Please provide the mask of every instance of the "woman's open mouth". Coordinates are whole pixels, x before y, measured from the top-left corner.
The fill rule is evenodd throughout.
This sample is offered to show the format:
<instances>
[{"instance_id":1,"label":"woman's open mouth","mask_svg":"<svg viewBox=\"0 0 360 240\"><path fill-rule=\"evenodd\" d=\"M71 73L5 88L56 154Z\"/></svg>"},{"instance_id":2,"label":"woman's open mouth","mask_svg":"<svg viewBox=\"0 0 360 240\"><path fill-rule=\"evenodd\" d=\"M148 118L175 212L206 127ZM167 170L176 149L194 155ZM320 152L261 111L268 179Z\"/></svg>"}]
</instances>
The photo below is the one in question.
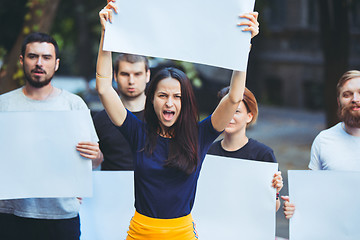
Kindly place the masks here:
<instances>
[{"instance_id":1,"label":"woman's open mouth","mask_svg":"<svg viewBox=\"0 0 360 240\"><path fill-rule=\"evenodd\" d=\"M173 118L175 114L175 111L164 110L163 113L164 119L167 121L171 121Z\"/></svg>"}]
</instances>

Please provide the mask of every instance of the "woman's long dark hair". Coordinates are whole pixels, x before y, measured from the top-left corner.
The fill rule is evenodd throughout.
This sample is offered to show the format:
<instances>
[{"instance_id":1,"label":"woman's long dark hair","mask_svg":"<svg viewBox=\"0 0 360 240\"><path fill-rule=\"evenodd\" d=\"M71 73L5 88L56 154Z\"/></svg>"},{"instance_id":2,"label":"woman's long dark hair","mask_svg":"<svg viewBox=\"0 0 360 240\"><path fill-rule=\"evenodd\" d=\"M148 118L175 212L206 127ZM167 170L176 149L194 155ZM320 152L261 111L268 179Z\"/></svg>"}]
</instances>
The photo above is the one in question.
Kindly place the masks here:
<instances>
[{"instance_id":1,"label":"woman's long dark hair","mask_svg":"<svg viewBox=\"0 0 360 240\"><path fill-rule=\"evenodd\" d=\"M165 160L165 167L175 168L190 174L195 170L198 164L198 112L194 93L190 82L185 73L178 69L170 67L161 70L152 78L146 92L146 99L144 117L147 124L147 137L144 150L148 154L152 154L155 147L158 134L161 130L159 120L154 110L153 104L154 96L158 83L162 80L170 77L179 81L181 86L181 109L180 114L174 125L167 129L167 133L171 136L172 140L170 142L168 159Z\"/></svg>"}]
</instances>

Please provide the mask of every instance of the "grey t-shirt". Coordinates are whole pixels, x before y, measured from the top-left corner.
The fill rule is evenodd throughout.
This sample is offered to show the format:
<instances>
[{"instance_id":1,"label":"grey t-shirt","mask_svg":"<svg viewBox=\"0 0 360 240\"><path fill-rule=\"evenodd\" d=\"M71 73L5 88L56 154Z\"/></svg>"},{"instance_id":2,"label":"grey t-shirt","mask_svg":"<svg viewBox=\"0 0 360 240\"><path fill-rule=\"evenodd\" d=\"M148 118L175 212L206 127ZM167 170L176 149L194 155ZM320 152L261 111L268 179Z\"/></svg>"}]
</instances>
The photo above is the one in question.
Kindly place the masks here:
<instances>
[{"instance_id":1,"label":"grey t-shirt","mask_svg":"<svg viewBox=\"0 0 360 240\"><path fill-rule=\"evenodd\" d=\"M78 199L74 198L28 198L26 199L22 199L4 200L0 201L0 212L4 213L13 214L22 217L44 219L66 219L76 217L78 214L80 205ZM44 100L34 100L27 97L23 94L22 88L20 88L2 95L0 95L0 111L58 111L81 110L88 109L84 101L78 96L64 90L57 96ZM93 130L92 135L92 141L97 143L98 139L94 128Z\"/></svg>"}]
</instances>

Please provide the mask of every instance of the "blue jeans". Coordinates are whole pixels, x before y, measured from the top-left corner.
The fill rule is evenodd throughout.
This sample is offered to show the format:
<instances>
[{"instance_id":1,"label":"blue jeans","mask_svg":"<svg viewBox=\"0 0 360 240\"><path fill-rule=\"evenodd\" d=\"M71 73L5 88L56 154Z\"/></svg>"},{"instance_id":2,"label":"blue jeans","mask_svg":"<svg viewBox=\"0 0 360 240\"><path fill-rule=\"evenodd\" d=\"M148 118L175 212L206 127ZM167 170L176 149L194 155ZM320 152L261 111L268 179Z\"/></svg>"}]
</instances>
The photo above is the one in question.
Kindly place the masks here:
<instances>
[{"instance_id":1,"label":"blue jeans","mask_svg":"<svg viewBox=\"0 0 360 240\"><path fill-rule=\"evenodd\" d=\"M79 216L69 219L42 219L26 218L20 217L10 214L0 213L0 239L3 240L79 240L80 236L80 223Z\"/></svg>"}]
</instances>

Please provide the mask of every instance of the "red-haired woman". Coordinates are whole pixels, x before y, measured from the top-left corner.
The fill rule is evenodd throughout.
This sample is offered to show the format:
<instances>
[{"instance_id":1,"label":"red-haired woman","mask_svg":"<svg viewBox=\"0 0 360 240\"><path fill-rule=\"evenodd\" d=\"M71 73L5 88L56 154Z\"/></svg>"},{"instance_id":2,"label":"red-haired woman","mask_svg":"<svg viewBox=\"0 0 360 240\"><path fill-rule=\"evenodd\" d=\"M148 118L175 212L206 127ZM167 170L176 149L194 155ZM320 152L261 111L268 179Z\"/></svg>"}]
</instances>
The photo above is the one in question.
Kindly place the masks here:
<instances>
[{"instance_id":1,"label":"red-haired woman","mask_svg":"<svg viewBox=\"0 0 360 240\"><path fill-rule=\"evenodd\" d=\"M242 99L245 86L245 72L234 71L231 81L229 94L225 96L212 115L199 123L194 94L189 80L183 72L174 68L166 68L160 71L151 81L146 93L144 123L138 119L130 112L126 110L111 84L112 74L112 65L111 52L102 51L106 20L111 20L112 12L117 10L111 0L106 7L99 14L102 27L102 31L97 66L96 87L102 102L111 120L128 140L134 154L135 204L136 212L130 223L127 239L179 239L183 240L198 239L191 214L195 196L197 182L202 162L211 144L225 128L230 121L238 105ZM258 32L257 12L242 16L249 20L239 24L248 26L244 31L250 31L254 37Z\"/></svg>"},{"instance_id":2,"label":"red-haired woman","mask_svg":"<svg viewBox=\"0 0 360 240\"><path fill-rule=\"evenodd\" d=\"M271 148L251 138L249 139L246 135L246 129L257 121L258 113L258 107L256 99L252 92L249 89L245 88L243 99L238 105L237 109L230 122L224 130L224 137L223 139L212 144L207 154L236 158L260 161L269 162L276 162L276 159ZM277 189L276 204L276 212L280 206L279 192L283 186L283 182L280 170L274 176L272 180L272 186ZM218 98L221 99L229 93L229 87L226 87L218 92Z\"/></svg>"}]
</instances>

